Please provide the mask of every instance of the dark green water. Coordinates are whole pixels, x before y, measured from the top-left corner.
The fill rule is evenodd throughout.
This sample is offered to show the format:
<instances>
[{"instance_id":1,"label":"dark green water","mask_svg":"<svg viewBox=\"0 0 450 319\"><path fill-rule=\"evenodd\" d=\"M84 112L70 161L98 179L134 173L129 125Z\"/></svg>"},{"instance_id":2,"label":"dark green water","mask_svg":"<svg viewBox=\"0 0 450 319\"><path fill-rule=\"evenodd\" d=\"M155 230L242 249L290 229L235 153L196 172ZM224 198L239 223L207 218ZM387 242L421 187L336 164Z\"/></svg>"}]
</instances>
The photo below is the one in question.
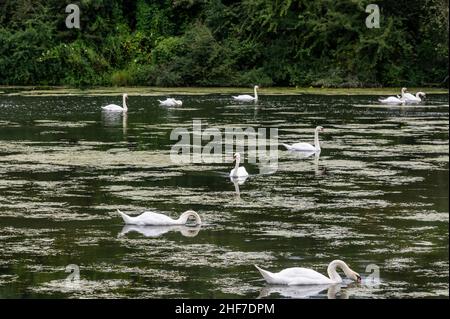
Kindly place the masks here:
<instances>
[{"instance_id":1,"label":"dark green water","mask_svg":"<svg viewBox=\"0 0 450 319\"><path fill-rule=\"evenodd\" d=\"M229 96L181 96L184 107L168 108L157 106L156 97L130 96L128 118L103 116L99 107L112 102L121 103L118 97L21 97L0 95L0 298L92 297L169 298L255 298L259 297L364 298L448 297L449 263L449 206L448 202L449 178L449 108L447 95L430 95L424 105L412 107L381 107L374 96L261 96L259 104L233 104ZM278 171L261 175L256 165L244 163L251 175L240 188L240 199L227 175L233 163L175 165L170 160L170 132L177 127L192 128L192 119L201 119L206 127L275 127L279 129L279 142L313 141L313 130L316 125L323 125L326 131L321 134L322 148L320 158L303 158L279 148ZM371 273L366 267L373 264L379 267L381 282L376 286L346 282L338 287L274 287L265 284L253 264L275 271L294 266L308 267L325 274L328 263L334 259L342 259L365 278ZM126 229L116 212L117 208L132 214L148 209L176 217L188 208L198 211L205 223L201 228ZM81 281L67 284L65 267L70 264L79 265Z\"/></svg>"}]
</instances>

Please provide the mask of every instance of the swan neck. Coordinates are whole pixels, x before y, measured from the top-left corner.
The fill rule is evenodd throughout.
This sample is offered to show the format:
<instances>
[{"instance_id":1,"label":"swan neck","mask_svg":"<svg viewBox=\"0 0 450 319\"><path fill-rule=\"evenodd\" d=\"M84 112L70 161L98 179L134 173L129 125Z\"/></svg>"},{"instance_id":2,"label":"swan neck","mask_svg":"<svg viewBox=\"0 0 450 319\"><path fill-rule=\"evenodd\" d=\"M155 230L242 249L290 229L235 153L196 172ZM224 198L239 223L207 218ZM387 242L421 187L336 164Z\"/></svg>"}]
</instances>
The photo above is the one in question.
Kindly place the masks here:
<instances>
[{"instance_id":1,"label":"swan neck","mask_svg":"<svg viewBox=\"0 0 450 319\"><path fill-rule=\"evenodd\" d=\"M255 100L259 100L258 99L257 89L255 85L254 90Z\"/></svg>"},{"instance_id":2,"label":"swan neck","mask_svg":"<svg viewBox=\"0 0 450 319\"><path fill-rule=\"evenodd\" d=\"M314 161L316 168L318 168L320 155L321 151L319 150L314 154L315 158Z\"/></svg>"},{"instance_id":3,"label":"swan neck","mask_svg":"<svg viewBox=\"0 0 450 319\"><path fill-rule=\"evenodd\" d=\"M321 149L320 145L319 136L319 131L317 128L315 131L315 140L314 138L315 147L318 151L319 150Z\"/></svg>"},{"instance_id":4,"label":"swan neck","mask_svg":"<svg viewBox=\"0 0 450 319\"><path fill-rule=\"evenodd\" d=\"M332 281L337 282L337 283L342 282L342 278L341 277L338 273L336 269L338 267L344 272L347 277L351 276L353 272L348 266L346 263L340 260L333 260L329 265L327 271L329 276Z\"/></svg>"},{"instance_id":5,"label":"swan neck","mask_svg":"<svg viewBox=\"0 0 450 319\"><path fill-rule=\"evenodd\" d=\"M235 166L235 174L237 174L237 171L239 167L240 163L240 158L236 158L235 163L236 161Z\"/></svg>"},{"instance_id":6,"label":"swan neck","mask_svg":"<svg viewBox=\"0 0 450 319\"><path fill-rule=\"evenodd\" d=\"M124 111L127 111L128 109L126 101L126 97L124 95L123 97L123 107Z\"/></svg>"}]
</instances>

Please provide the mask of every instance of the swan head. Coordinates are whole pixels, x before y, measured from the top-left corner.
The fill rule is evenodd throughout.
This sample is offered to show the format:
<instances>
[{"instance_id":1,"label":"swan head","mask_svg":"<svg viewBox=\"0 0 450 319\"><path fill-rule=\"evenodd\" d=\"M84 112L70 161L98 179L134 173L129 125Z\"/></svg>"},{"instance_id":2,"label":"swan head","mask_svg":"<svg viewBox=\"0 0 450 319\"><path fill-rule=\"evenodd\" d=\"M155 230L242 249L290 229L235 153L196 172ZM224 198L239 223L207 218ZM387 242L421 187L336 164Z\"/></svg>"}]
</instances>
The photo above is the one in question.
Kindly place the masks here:
<instances>
[{"instance_id":1,"label":"swan head","mask_svg":"<svg viewBox=\"0 0 450 319\"><path fill-rule=\"evenodd\" d=\"M127 101L128 101L128 94L124 93L126 94L123 94L123 98Z\"/></svg>"},{"instance_id":2,"label":"swan head","mask_svg":"<svg viewBox=\"0 0 450 319\"><path fill-rule=\"evenodd\" d=\"M417 92L417 95L420 97L424 97L427 95L423 92Z\"/></svg>"},{"instance_id":3,"label":"swan head","mask_svg":"<svg viewBox=\"0 0 450 319\"><path fill-rule=\"evenodd\" d=\"M406 86L405 88L404 86L401 90L402 93L405 93L407 90Z\"/></svg>"},{"instance_id":4,"label":"swan head","mask_svg":"<svg viewBox=\"0 0 450 319\"><path fill-rule=\"evenodd\" d=\"M254 86L255 89L259 89L259 86L257 85Z\"/></svg>"},{"instance_id":5,"label":"swan head","mask_svg":"<svg viewBox=\"0 0 450 319\"><path fill-rule=\"evenodd\" d=\"M321 132L325 131L323 130L325 129L321 126L317 126L316 129L316 131Z\"/></svg>"},{"instance_id":6,"label":"swan head","mask_svg":"<svg viewBox=\"0 0 450 319\"><path fill-rule=\"evenodd\" d=\"M359 283L361 282L361 276L356 272L352 270L351 269L351 273L348 275L347 276L348 278L353 280Z\"/></svg>"},{"instance_id":7,"label":"swan head","mask_svg":"<svg viewBox=\"0 0 450 319\"><path fill-rule=\"evenodd\" d=\"M240 161L240 160L241 156L240 158L240 153L235 153L233 157L233 161Z\"/></svg>"},{"instance_id":8,"label":"swan head","mask_svg":"<svg viewBox=\"0 0 450 319\"><path fill-rule=\"evenodd\" d=\"M192 216L195 220L195 225L201 225L202 223L201 219L199 215L196 211L192 210L186 210L180 217L180 219L185 219L185 224Z\"/></svg>"},{"instance_id":9,"label":"swan head","mask_svg":"<svg viewBox=\"0 0 450 319\"><path fill-rule=\"evenodd\" d=\"M342 263L342 267L341 267L345 274L348 278L359 283L360 281L361 283L361 276L356 272L351 269L343 261Z\"/></svg>"}]
</instances>

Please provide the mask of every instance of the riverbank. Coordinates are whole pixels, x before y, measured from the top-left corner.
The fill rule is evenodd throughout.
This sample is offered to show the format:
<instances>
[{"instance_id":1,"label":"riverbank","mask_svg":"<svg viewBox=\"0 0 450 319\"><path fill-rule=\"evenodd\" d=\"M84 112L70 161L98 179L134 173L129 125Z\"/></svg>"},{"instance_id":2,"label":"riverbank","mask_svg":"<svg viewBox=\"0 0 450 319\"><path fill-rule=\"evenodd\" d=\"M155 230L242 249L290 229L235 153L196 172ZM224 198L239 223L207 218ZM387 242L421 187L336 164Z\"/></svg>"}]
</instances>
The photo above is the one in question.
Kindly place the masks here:
<instances>
[{"instance_id":1,"label":"riverbank","mask_svg":"<svg viewBox=\"0 0 450 319\"><path fill-rule=\"evenodd\" d=\"M222 87L175 87L171 88L161 87L104 87L81 89L62 87L4 86L0 86L0 95L19 96L49 96L68 95L85 96L116 95L124 93L131 95L151 96L166 95L191 95L249 93L253 92L252 88ZM278 87L261 87L259 91L260 95L300 95L304 94L321 95L395 95L400 94L401 88L314 88ZM415 92L422 91L428 94L449 94L448 89L442 88L428 88L421 87L417 88L408 88L408 92Z\"/></svg>"}]
</instances>

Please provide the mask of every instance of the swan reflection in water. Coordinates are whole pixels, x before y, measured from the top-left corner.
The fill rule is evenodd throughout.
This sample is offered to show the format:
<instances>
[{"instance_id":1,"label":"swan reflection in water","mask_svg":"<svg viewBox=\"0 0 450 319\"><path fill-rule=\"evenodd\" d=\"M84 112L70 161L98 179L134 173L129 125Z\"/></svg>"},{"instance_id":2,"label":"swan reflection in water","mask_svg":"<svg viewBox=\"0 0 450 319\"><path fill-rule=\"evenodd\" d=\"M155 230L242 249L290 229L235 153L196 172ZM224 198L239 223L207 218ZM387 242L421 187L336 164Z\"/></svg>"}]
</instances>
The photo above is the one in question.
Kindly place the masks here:
<instances>
[{"instance_id":1,"label":"swan reflection in water","mask_svg":"<svg viewBox=\"0 0 450 319\"><path fill-rule=\"evenodd\" d=\"M183 236L188 237L193 237L197 236L201 228L201 224L194 227L182 225L160 226L145 226L129 225L125 225L122 229L118 236L118 237L122 237L129 233L135 232L139 233L144 236L153 238L161 236L169 232L180 232Z\"/></svg>"},{"instance_id":2,"label":"swan reflection in water","mask_svg":"<svg viewBox=\"0 0 450 319\"><path fill-rule=\"evenodd\" d=\"M277 173L278 169L278 158L271 158L270 160L260 161L259 165L258 163L259 174L262 175L271 175Z\"/></svg>"},{"instance_id":3,"label":"swan reflection in water","mask_svg":"<svg viewBox=\"0 0 450 319\"><path fill-rule=\"evenodd\" d=\"M277 294L282 297L298 299L310 298L313 297L318 296L321 292L326 291L326 295L328 299L348 299L348 295L344 289L341 293L341 284L334 284L330 285L324 284L326 285L300 285L296 286L274 285L269 285L263 288L260 292L258 298L264 298L269 297L273 294Z\"/></svg>"},{"instance_id":4,"label":"swan reflection in water","mask_svg":"<svg viewBox=\"0 0 450 319\"><path fill-rule=\"evenodd\" d=\"M122 127L123 131L123 135L127 133L128 115L127 113L117 112L107 112L103 111L102 114L102 120L103 126L110 128L118 127Z\"/></svg>"},{"instance_id":5,"label":"swan reflection in water","mask_svg":"<svg viewBox=\"0 0 450 319\"><path fill-rule=\"evenodd\" d=\"M320 168L319 169L319 165L320 151L316 153L315 154L314 165L315 171L315 175L318 176L326 175L327 174L327 170L326 167Z\"/></svg>"},{"instance_id":6,"label":"swan reflection in water","mask_svg":"<svg viewBox=\"0 0 450 319\"><path fill-rule=\"evenodd\" d=\"M320 176L328 174L327 173L327 171L326 167L322 167L322 169L319 165L319 161L321 153L321 151L317 151L313 152L309 151L309 152L298 151L288 150L288 151L293 158L298 159L305 159L310 157L314 155L314 171L316 176Z\"/></svg>"},{"instance_id":7,"label":"swan reflection in water","mask_svg":"<svg viewBox=\"0 0 450 319\"><path fill-rule=\"evenodd\" d=\"M234 184L235 190L235 195L237 199L241 199L240 196L240 190L239 185L243 185L247 179L248 177L249 176L241 177L231 177L230 175L230 179L233 184Z\"/></svg>"}]
</instances>

